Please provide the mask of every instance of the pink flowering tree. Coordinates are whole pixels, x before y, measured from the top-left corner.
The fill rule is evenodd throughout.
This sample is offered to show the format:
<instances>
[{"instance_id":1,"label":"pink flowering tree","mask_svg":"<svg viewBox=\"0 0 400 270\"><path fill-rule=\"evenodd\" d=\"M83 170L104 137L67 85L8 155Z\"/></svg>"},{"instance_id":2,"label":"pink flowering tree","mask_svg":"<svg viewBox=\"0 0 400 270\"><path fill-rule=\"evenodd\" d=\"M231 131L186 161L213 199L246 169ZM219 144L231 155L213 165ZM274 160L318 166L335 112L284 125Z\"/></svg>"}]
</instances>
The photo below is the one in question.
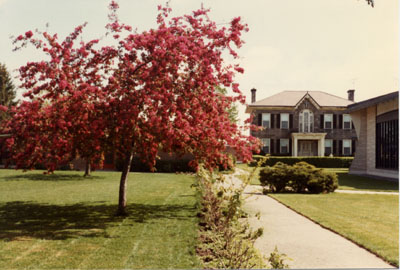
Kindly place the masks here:
<instances>
[{"instance_id":1,"label":"pink flowering tree","mask_svg":"<svg viewBox=\"0 0 400 270\"><path fill-rule=\"evenodd\" d=\"M87 164L85 174L90 174L90 163L101 163L101 155L104 144L104 123L100 114L101 110L103 90L101 86L102 81L101 68L109 62L97 51L93 47L99 40L94 40L87 43L76 41L84 26L77 27L63 42L58 42L58 35L51 35L46 32L36 34L40 37L35 37L31 30L17 37L14 42L17 50L29 44L33 45L44 53L47 60L36 62L30 62L19 69L21 86L27 90L23 96L29 99L11 111L14 117L2 126L6 127L3 132L13 134L7 143L18 168L33 168L35 164L40 163L47 167L48 171L52 172L59 166L67 163L77 156L84 158Z\"/></svg>"},{"instance_id":2,"label":"pink flowering tree","mask_svg":"<svg viewBox=\"0 0 400 270\"><path fill-rule=\"evenodd\" d=\"M50 159L55 163L71 159L76 151L81 155L91 159L112 146L124 164L120 181L118 214L125 215L127 202L126 193L128 176L133 157L137 156L151 168L155 166L158 151L173 152L178 154L191 153L195 158L190 165L196 167L201 163L210 170L219 165L227 166L231 161L226 151L227 145L234 149L238 158L246 161L251 160L252 154L258 147L258 139L244 134L251 121L242 126L230 121L227 109L235 102L245 103L245 99L234 80L235 74L244 70L238 65L227 65L222 56L226 51L234 58L239 57L236 51L243 43L241 36L248 27L235 17L228 27L218 27L208 16L208 10L202 8L182 17L169 18L171 11L169 7L158 7L157 28L142 32L132 31L132 27L119 21L117 16L118 4L113 0L110 5L110 22L106 28L116 42L116 46L104 46L96 51L93 47L98 41L80 44L75 50L70 41L76 39L82 28L78 27L68 39L59 45L55 40L55 36L44 35L50 47L35 39L29 32L23 36L18 37L16 42L30 42L50 55L51 60L47 62L29 63L20 69L24 87L29 91L24 95L31 100L19 107L25 107L38 118L21 116L23 120L18 119L21 112L15 111L16 123L10 125L9 131L14 135L8 142L15 148L15 157L28 156L38 147L40 155L36 160ZM47 134L49 143L42 146L32 142L31 138L40 136L39 131L33 132L21 131L23 123L30 120ZM230 88L235 92L232 96L224 95L214 89L218 86ZM26 148L27 143L33 150Z\"/></svg>"}]
</instances>

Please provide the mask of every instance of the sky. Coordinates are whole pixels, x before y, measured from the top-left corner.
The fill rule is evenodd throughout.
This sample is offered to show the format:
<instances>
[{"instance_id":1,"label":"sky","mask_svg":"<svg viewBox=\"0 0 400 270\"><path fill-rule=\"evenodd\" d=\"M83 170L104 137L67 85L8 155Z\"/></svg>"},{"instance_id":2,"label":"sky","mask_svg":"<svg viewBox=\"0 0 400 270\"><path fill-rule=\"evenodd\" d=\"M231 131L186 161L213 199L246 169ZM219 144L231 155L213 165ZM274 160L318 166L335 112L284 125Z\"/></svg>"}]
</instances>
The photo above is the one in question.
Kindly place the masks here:
<instances>
[{"instance_id":1,"label":"sky","mask_svg":"<svg viewBox=\"0 0 400 270\"><path fill-rule=\"evenodd\" d=\"M250 103L250 88L257 88L257 101L285 90L311 90L324 91L347 99L347 89L355 89L355 101L361 101L399 89L399 4L397 0L375 0L375 7L368 6L365 0L228 0L170 0L170 6L173 10L173 17L187 14L203 5L211 10L210 17L219 24L227 23L233 18L239 16L248 24L250 31L243 36L246 43L239 51L239 62L246 71L235 78ZM83 37L87 40L100 37L104 32L104 27L107 22L108 6L109 0L0 0L0 62L6 64L14 77L18 75L14 70L30 61L43 59L43 55L30 48L15 52L10 38L34 29L47 30L51 33L56 33L63 38L78 25L88 21ZM157 5L167 2L156 0L119 0L121 21L127 23L140 31L155 27ZM245 106L239 106L239 116L241 120L246 119ZM14 84L19 85L16 78Z\"/></svg>"}]
</instances>

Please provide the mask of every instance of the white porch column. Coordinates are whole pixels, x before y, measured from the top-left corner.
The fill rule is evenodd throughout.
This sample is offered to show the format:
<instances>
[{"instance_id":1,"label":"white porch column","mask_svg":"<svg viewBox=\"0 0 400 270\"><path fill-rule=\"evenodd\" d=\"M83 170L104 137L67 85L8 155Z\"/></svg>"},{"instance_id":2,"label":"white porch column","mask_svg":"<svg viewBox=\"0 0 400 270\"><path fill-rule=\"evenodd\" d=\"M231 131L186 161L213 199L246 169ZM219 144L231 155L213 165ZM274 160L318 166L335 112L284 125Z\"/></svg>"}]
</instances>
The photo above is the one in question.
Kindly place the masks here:
<instances>
[{"instance_id":1,"label":"white porch column","mask_svg":"<svg viewBox=\"0 0 400 270\"><path fill-rule=\"evenodd\" d=\"M298 155L297 150L298 152L298 145L297 147L298 141L298 140L296 136L294 136L293 139L293 150L292 152L294 157L297 157Z\"/></svg>"},{"instance_id":2,"label":"white porch column","mask_svg":"<svg viewBox=\"0 0 400 270\"><path fill-rule=\"evenodd\" d=\"M325 154L325 139L326 138L322 137L318 140L318 152L320 157L323 157Z\"/></svg>"}]
</instances>

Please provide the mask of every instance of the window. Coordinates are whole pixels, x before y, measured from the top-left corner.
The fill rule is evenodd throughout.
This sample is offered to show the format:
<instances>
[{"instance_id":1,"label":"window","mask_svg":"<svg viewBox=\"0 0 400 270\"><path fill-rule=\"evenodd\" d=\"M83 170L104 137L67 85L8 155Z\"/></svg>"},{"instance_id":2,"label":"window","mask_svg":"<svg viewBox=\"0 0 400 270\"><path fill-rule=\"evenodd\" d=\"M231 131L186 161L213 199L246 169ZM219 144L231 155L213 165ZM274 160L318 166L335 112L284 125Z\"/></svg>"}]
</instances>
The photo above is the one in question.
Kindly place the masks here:
<instances>
[{"instance_id":1,"label":"window","mask_svg":"<svg viewBox=\"0 0 400 270\"><path fill-rule=\"evenodd\" d=\"M285 154L289 153L289 139L280 139L280 153Z\"/></svg>"},{"instance_id":2,"label":"window","mask_svg":"<svg viewBox=\"0 0 400 270\"><path fill-rule=\"evenodd\" d=\"M352 141L350 140L343 140L343 155L349 156L352 153L351 150Z\"/></svg>"},{"instance_id":3,"label":"window","mask_svg":"<svg viewBox=\"0 0 400 270\"><path fill-rule=\"evenodd\" d=\"M262 126L266 128L270 128L270 113L262 113Z\"/></svg>"},{"instance_id":4,"label":"window","mask_svg":"<svg viewBox=\"0 0 400 270\"><path fill-rule=\"evenodd\" d=\"M289 114L287 113L281 113L281 124L280 122L281 126L281 129L288 129L289 127Z\"/></svg>"},{"instance_id":5,"label":"window","mask_svg":"<svg viewBox=\"0 0 400 270\"><path fill-rule=\"evenodd\" d=\"M348 114L344 114L343 117L343 129L351 129L351 116Z\"/></svg>"},{"instance_id":6,"label":"window","mask_svg":"<svg viewBox=\"0 0 400 270\"><path fill-rule=\"evenodd\" d=\"M333 115L331 114L324 114L324 129L332 129L332 123Z\"/></svg>"},{"instance_id":7,"label":"window","mask_svg":"<svg viewBox=\"0 0 400 270\"><path fill-rule=\"evenodd\" d=\"M314 121L313 114L310 110L303 110L299 115L299 132L306 133L313 132L313 125Z\"/></svg>"},{"instance_id":8,"label":"window","mask_svg":"<svg viewBox=\"0 0 400 270\"><path fill-rule=\"evenodd\" d=\"M399 169L399 161L398 157L399 153L399 128L398 111L396 111L387 113L377 117L376 132L376 168L385 169Z\"/></svg>"},{"instance_id":9,"label":"window","mask_svg":"<svg viewBox=\"0 0 400 270\"><path fill-rule=\"evenodd\" d=\"M270 152L270 139L268 138L263 138L261 139L262 145L262 150L265 154L269 154Z\"/></svg>"},{"instance_id":10,"label":"window","mask_svg":"<svg viewBox=\"0 0 400 270\"><path fill-rule=\"evenodd\" d=\"M329 155L328 156L331 154L333 154L332 148L333 144L333 141L330 139L326 139L325 142L325 155Z\"/></svg>"}]
</instances>

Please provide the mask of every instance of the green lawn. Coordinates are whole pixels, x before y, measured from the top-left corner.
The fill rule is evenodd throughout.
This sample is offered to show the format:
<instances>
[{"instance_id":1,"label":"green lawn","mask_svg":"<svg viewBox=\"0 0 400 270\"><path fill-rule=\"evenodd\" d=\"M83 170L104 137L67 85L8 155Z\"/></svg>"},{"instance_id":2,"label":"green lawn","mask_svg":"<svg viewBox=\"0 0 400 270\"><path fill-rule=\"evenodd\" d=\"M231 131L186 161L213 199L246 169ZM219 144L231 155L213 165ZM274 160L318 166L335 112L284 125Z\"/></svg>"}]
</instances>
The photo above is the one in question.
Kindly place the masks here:
<instances>
[{"instance_id":1,"label":"green lawn","mask_svg":"<svg viewBox=\"0 0 400 270\"><path fill-rule=\"evenodd\" d=\"M187 268L198 268L199 264L195 255L195 248L197 233L196 202L195 191L190 187L194 180L193 176L181 174L130 173L128 184L128 217L124 218L114 216L117 207L120 172L96 172L89 178L82 177L83 173L58 171L53 175L44 175L40 172L23 172L11 170L0 170L0 269L33 268L39 269L50 268L88 269L97 268L107 269L114 268Z\"/></svg>"},{"instance_id":2,"label":"green lawn","mask_svg":"<svg viewBox=\"0 0 400 270\"><path fill-rule=\"evenodd\" d=\"M331 229L336 232L374 252L389 262L399 265L399 197L395 195L346 194L335 194L310 195L302 194L270 194L270 196L276 199L320 224Z\"/></svg>"},{"instance_id":3,"label":"green lawn","mask_svg":"<svg viewBox=\"0 0 400 270\"><path fill-rule=\"evenodd\" d=\"M346 168L325 168L326 170L336 172L338 177L339 183L339 189L348 190L365 190L372 191L395 192L399 192L399 186L398 182L389 181L385 180L377 179L361 176L353 175L349 175L348 172L349 170ZM262 168L257 168L256 172L251 180L250 184L255 185L260 185L259 177L259 173ZM246 164L238 164L235 166L248 172L249 172L255 168L251 167Z\"/></svg>"},{"instance_id":4,"label":"green lawn","mask_svg":"<svg viewBox=\"0 0 400 270\"><path fill-rule=\"evenodd\" d=\"M348 172L349 170L346 168L326 168L326 170L333 171L337 173L339 181L339 189L350 190L363 190L378 191L395 192L399 192L399 186L398 182L384 180L355 175L349 175Z\"/></svg>"}]
</instances>

